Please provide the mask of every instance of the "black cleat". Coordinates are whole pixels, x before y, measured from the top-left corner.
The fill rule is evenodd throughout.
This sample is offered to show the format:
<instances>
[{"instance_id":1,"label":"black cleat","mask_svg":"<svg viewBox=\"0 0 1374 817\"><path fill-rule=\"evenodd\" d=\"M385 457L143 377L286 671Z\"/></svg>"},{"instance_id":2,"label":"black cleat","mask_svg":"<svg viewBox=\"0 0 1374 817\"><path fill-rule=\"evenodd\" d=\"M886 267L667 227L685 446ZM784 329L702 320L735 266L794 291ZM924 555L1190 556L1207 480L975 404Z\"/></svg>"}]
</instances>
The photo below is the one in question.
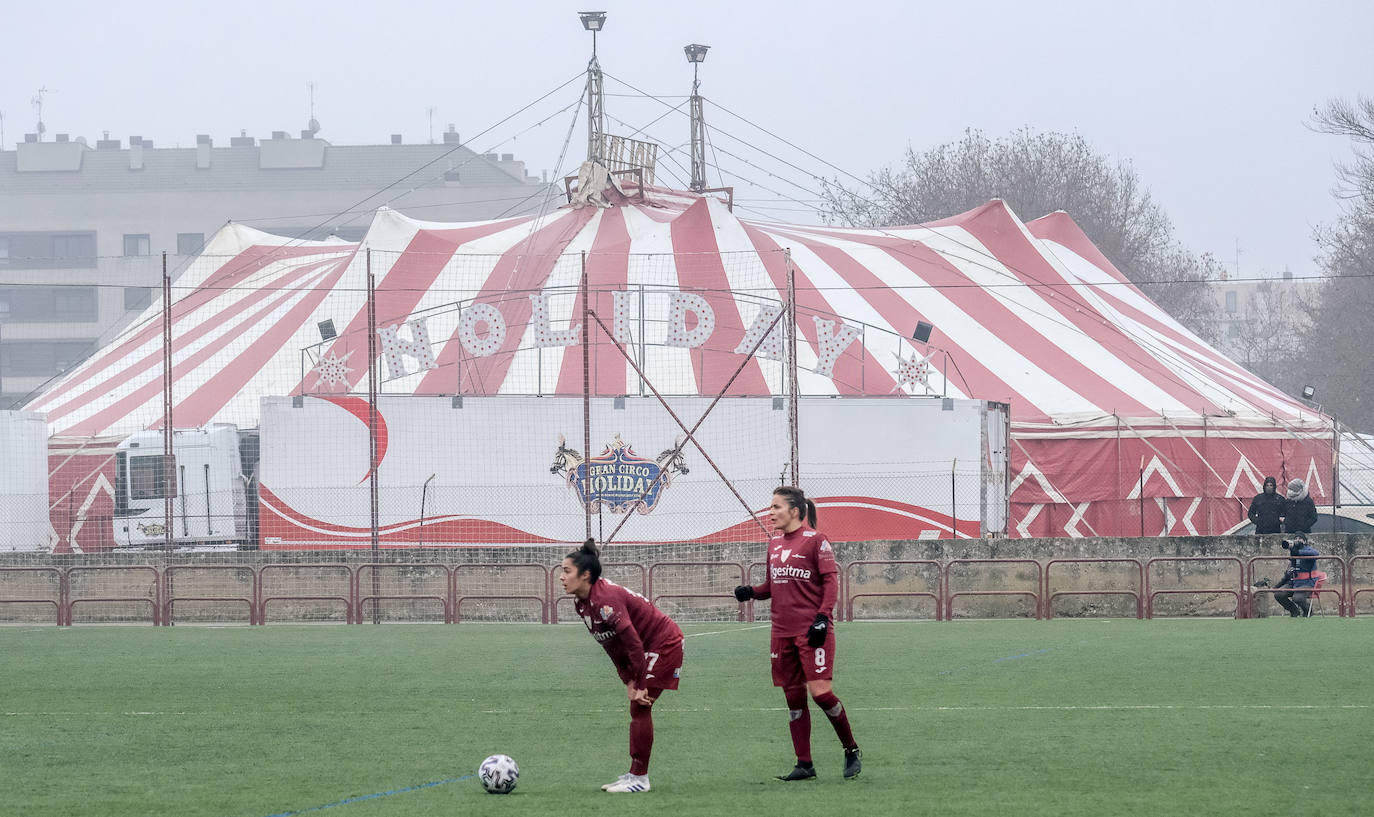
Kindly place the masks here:
<instances>
[{"instance_id":1,"label":"black cleat","mask_svg":"<svg viewBox=\"0 0 1374 817\"><path fill-rule=\"evenodd\" d=\"M799 763L786 775L776 778L783 781L794 781L812 779L816 778L816 772L813 764L804 764Z\"/></svg>"},{"instance_id":2,"label":"black cleat","mask_svg":"<svg viewBox=\"0 0 1374 817\"><path fill-rule=\"evenodd\" d=\"M845 761L843 775L844 779L852 779L860 774L862 766L862 751L856 747L854 748L845 750Z\"/></svg>"}]
</instances>

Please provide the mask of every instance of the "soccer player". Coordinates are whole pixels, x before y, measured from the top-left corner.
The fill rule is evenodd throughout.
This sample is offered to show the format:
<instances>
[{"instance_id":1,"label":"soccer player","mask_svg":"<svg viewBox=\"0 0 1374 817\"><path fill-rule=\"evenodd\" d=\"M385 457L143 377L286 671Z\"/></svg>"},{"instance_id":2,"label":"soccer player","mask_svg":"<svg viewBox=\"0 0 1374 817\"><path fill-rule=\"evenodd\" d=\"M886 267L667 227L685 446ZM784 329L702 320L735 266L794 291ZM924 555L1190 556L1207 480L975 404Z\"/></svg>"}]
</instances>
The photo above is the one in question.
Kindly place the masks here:
<instances>
[{"instance_id":1,"label":"soccer player","mask_svg":"<svg viewBox=\"0 0 1374 817\"><path fill-rule=\"evenodd\" d=\"M608 653L627 692L631 717L629 742L631 763L629 772L601 789L614 793L636 793L650 791L650 783L647 774L654 735L651 711L654 702L665 689L678 689L680 669L683 661L683 635L678 625L643 596L601 577L602 567L594 540L589 538L582 547L568 554L562 563L559 577L565 592L575 597L575 609L594 638Z\"/></svg>"},{"instance_id":2,"label":"soccer player","mask_svg":"<svg viewBox=\"0 0 1374 817\"><path fill-rule=\"evenodd\" d=\"M815 505L798 487L784 486L774 491L770 511L775 530L768 547L766 580L759 586L740 585L734 591L737 601L772 598L770 654L774 686L782 687L789 712L789 728L797 760L795 767L779 780L790 781L814 779L816 774L811 755L808 692L828 717L844 749L844 779L850 779L860 774L862 754L854 739L844 706L832 690L835 644L832 612L838 596L838 572L832 547L824 535L816 530L817 516Z\"/></svg>"}]
</instances>

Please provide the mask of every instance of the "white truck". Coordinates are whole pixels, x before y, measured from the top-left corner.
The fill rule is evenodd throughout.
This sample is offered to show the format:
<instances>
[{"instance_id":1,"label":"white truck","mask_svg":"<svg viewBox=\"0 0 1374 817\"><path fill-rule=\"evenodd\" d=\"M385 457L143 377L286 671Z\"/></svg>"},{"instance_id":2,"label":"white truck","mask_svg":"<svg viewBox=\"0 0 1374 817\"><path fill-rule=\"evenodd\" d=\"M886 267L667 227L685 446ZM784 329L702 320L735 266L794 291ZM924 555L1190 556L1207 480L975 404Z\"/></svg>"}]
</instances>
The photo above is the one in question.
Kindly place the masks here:
<instances>
[{"instance_id":1,"label":"white truck","mask_svg":"<svg viewBox=\"0 0 1374 817\"><path fill-rule=\"evenodd\" d=\"M117 446L113 534L118 546L126 548L160 548L168 543L166 499L171 498L171 546L180 549L232 549L256 547L256 503L253 476L257 460L257 432L242 433L235 425L218 424L196 429L174 430L172 460L165 459L163 431L138 431Z\"/></svg>"}]
</instances>

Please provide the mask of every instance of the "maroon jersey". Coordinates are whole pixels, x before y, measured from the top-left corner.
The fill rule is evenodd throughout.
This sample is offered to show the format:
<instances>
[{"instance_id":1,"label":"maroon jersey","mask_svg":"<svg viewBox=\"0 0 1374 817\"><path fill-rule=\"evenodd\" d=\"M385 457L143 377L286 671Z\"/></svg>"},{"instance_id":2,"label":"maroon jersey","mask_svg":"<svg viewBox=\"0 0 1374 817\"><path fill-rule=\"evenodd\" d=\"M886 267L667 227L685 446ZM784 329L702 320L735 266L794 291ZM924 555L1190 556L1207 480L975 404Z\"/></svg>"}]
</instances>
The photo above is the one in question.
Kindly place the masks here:
<instances>
[{"instance_id":1,"label":"maroon jersey","mask_svg":"<svg viewBox=\"0 0 1374 817\"><path fill-rule=\"evenodd\" d=\"M680 651L683 639L680 628L646 598L607 579L602 578L593 583L587 598L575 600L575 609L597 642L601 644L612 660L622 681L626 683L633 681L637 687L644 688L648 663L646 653L666 654Z\"/></svg>"},{"instance_id":2,"label":"maroon jersey","mask_svg":"<svg viewBox=\"0 0 1374 817\"><path fill-rule=\"evenodd\" d=\"M804 525L789 533L775 532L769 543L767 566L767 580L761 585L754 587L755 598L772 599L771 608L772 632L774 636L793 636L805 634L819 611L833 620L833 610L838 594L838 570L831 545L823 534Z\"/></svg>"}]
</instances>

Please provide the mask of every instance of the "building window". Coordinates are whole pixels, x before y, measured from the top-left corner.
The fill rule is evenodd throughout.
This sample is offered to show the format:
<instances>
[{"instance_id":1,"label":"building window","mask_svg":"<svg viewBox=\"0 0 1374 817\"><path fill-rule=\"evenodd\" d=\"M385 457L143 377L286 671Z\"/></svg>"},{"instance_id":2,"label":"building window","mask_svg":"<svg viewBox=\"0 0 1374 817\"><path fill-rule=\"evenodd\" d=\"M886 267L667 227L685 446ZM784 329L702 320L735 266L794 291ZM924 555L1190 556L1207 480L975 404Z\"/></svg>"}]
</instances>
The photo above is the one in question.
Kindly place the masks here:
<instances>
[{"instance_id":1,"label":"building window","mask_svg":"<svg viewBox=\"0 0 1374 817\"><path fill-rule=\"evenodd\" d=\"M97 307L95 289L89 287L55 288L53 300L54 306L53 314L56 321L86 322L96 321L97 316Z\"/></svg>"},{"instance_id":2,"label":"building window","mask_svg":"<svg viewBox=\"0 0 1374 817\"><path fill-rule=\"evenodd\" d=\"M16 341L6 341L3 346L3 376L26 377L48 377L65 372L76 365L95 349L95 340L58 341L36 340Z\"/></svg>"},{"instance_id":3,"label":"building window","mask_svg":"<svg viewBox=\"0 0 1374 817\"><path fill-rule=\"evenodd\" d=\"M205 243L204 233L179 233L177 236L177 254L183 256L188 256L195 255L201 251Z\"/></svg>"},{"instance_id":4,"label":"building window","mask_svg":"<svg viewBox=\"0 0 1374 817\"><path fill-rule=\"evenodd\" d=\"M95 287L19 287L0 290L0 317L12 323L83 322L93 322L97 320L97 300Z\"/></svg>"},{"instance_id":5,"label":"building window","mask_svg":"<svg viewBox=\"0 0 1374 817\"><path fill-rule=\"evenodd\" d=\"M150 238L149 234L125 234L123 237L124 256L145 256L150 255Z\"/></svg>"},{"instance_id":6,"label":"building window","mask_svg":"<svg viewBox=\"0 0 1374 817\"><path fill-rule=\"evenodd\" d=\"M94 231L80 233L53 231L38 232L0 232L0 267L11 267L25 269L86 268L96 266L96 235Z\"/></svg>"},{"instance_id":7,"label":"building window","mask_svg":"<svg viewBox=\"0 0 1374 817\"><path fill-rule=\"evenodd\" d=\"M1225 311L1229 314L1235 314L1238 310L1238 297L1237 292L1233 290L1225 291Z\"/></svg>"},{"instance_id":8,"label":"building window","mask_svg":"<svg viewBox=\"0 0 1374 817\"><path fill-rule=\"evenodd\" d=\"M91 321L96 319L95 289L89 287L75 287L71 288L60 288L52 294L52 316L55 320L64 321Z\"/></svg>"},{"instance_id":9,"label":"building window","mask_svg":"<svg viewBox=\"0 0 1374 817\"><path fill-rule=\"evenodd\" d=\"M151 299L152 287L124 287L124 307L126 311L140 311L147 308L151 303Z\"/></svg>"},{"instance_id":10,"label":"building window","mask_svg":"<svg viewBox=\"0 0 1374 817\"><path fill-rule=\"evenodd\" d=\"M64 234L53 235L51 241L51 266L95 266L95 233Z\"/></svg>"},{"instance_id":11,"label":"building window","mask_svg":"<svg viewBox=\"0 0 1374 817\"><path fill-rule=\"evenodd\" d=\"M93 343L89 344L58 344L54 350L54 362L53 366L55 374L63 374L76 366L92 351Z\"/></svg>"}]
</instances>

